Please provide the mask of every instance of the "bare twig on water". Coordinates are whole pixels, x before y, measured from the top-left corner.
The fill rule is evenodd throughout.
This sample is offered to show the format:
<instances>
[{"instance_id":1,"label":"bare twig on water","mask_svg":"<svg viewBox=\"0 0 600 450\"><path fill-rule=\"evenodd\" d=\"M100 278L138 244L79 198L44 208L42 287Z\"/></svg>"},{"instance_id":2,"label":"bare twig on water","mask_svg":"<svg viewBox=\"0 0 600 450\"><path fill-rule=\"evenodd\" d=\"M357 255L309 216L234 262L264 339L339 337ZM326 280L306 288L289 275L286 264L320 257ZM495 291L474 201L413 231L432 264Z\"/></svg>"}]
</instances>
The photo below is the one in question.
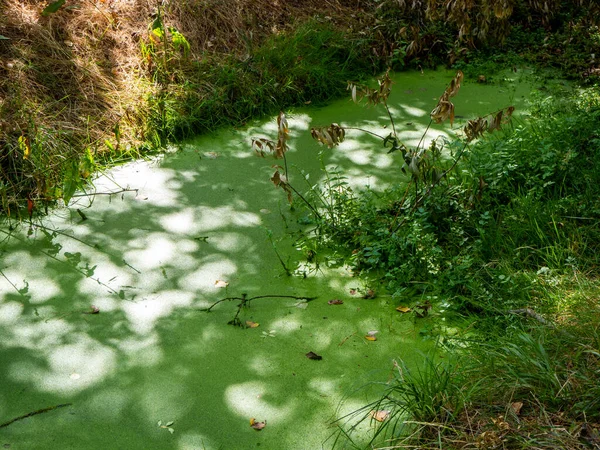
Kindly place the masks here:
<instances>
[{"instance_id":1,"label":"bare twig on water","mask_svg":"<svg viewBox=\"0 0 600 450\"><path fill-rule=\"evenodd\" d=\"M15 418L4 423L0 424L0 428L6 427L17 421L40 414L63 407L70 406L73 404L71 403L64 403L66 404L61 404L53 406L40 409L26 414Z\"/></svg>"}]
</instances>

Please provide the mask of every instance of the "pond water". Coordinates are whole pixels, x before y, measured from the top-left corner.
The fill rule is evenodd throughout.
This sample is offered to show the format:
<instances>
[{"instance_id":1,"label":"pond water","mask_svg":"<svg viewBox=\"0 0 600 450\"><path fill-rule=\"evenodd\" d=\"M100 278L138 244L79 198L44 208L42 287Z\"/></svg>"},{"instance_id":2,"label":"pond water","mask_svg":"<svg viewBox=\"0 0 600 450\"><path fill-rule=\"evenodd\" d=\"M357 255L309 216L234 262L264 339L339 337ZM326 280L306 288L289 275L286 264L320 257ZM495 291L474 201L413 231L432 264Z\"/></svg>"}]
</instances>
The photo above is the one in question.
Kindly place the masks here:
<instances>
[{"instance_id":1,"label":"pond water","mask_svg":"<svg viewBox=\"0 0 600 450\"><path fill-rule=\"evenodd\" d=\"M95 180L95 197L79 197L72 204L30 224L2 229L0 293L0 424L33 413L0 429L0 444L12 449L331 449L335 419L364 405L382 391L368 383L389 381L394 373L394 360L402 359L410 366L417 366L436 339L427 330L435 318L419 320L395 311L398 302L383 294L373 299L362 299L365 285L346 268L313 270L302 264L302 254L295 245L303 210L290 211L283 192L275 189L269 179L277 161L255 157L249 146L251 137L276 137L274 118L241 130L229 129L185 143L180 149L158 158L126 164ZM337 122L345 126L364 128L385 136L387 116L383 107L366 108L342 99L325 107L300 109L288 113L292 136L288 158L291 181L302 187L300 170L310 175L311 184L322 178L320 148L310 137L310 127ZM402 181L400 152L388 155L375 138L352 130L339 148L324 151L323 164L341 171L353 186L381 188ZM416 145L428 123L428 115L454 72L434 72L397 74L390 103L402 141ZM455 101L457 115L471 118L513 104L524 105L529 83L510 79L486 86L467 79ZM220 302L208 313L201 310L224 298L256 297L237 315L239 299ZM235 318L260 324L255 329L227 325ZM430 136L449 133L448 125L430 129ZM261 432L250 427L250 419L267 423ZM377 331L375 342L364 338L370 331ZM308 351L322 356L321 361L307 358ZM371 425L365 422L362 433L367 437ZM297 272L287 277L283 264ZM330 305L332 299L342 300L344 304ZM125 188L135 190L105 195Z\"/></svg>"}]
</instances>

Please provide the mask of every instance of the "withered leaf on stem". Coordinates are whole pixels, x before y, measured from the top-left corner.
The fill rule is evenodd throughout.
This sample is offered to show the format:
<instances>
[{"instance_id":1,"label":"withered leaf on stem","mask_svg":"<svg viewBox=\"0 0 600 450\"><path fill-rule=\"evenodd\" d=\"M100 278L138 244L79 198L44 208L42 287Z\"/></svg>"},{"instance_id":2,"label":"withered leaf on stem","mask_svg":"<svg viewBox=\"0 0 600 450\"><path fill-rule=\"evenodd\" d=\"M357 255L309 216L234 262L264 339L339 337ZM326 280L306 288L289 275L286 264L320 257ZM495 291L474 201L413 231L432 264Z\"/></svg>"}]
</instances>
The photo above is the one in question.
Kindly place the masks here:
<instances>
[{"instance_id":1,"label":"withered leaf on stem","mask_svg":"<svg viewBox=\"0 0 600 450\"><path fill-rule=\"evenodd\" d=\"M446 89L440 98L437 105L430 114L431 118L437 123L440 123L450 117L451 124L453 124L454 116L454 105L450 100L450 98L456 95L460 89L462 80L464 76L462 71L459 70Z\"/></svg>"}]
</instances>

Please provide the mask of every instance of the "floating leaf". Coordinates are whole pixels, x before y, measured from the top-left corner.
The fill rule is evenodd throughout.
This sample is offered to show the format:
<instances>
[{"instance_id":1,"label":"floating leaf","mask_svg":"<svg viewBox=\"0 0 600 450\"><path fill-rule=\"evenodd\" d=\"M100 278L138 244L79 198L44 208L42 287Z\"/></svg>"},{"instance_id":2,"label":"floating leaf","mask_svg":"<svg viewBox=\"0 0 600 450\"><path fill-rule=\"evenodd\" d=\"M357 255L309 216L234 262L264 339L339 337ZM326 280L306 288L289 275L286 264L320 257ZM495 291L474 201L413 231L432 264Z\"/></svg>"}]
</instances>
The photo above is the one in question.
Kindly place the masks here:
<instances>
[{"instance_id":1,"label":"floating leaf","mask_svg":"<svg viewBox=\"0 0 600 450\"><path fill-rule=\"evenodd\" d=\"M258 422L255 418L251 418L250 421L250 426L254 429L258 431L259 431L266 427L266 420L262 422Z\"/></svg>"},{"instance_id":2,"label":"floating leaf","mask_svg":"<svg viewBox=\"0 0 600 450\"><path fill-rule=\"evenodd\" d=\"M398 311L403 313L407 313L407 312L411 311L411 308L404 306L399 306L395 309Z\"/></svg>"},{"instance_id":3,"label":"floating leaf","mask_svg":"<svg viewBox=\"0 0 600 450\"><path fill-rule=\"evenodd\" d=\"M376 336L367 334L364 338L370 341L375 341L377 340Z\"/></svg>"},{"instance_id":4,"label":"floating leaf","mask_svg":"<svg viewBox=\"0 0 600 450\"><path fill-rule=\"evenodd\" d=\"M379 422L383 422L384 421L388 418L390 414L390 410L375 410L377 411L372 411L369 413L371 417L375 420Z\"/></svg>"},{"instance_id":5,"label":"floating leaf","mask_svg":"<svg viewBox=\"0 0 600 450\"><path fill-rule=\"evenodd\" d=\"M306 354L306 356L307 358L313 360L322 360L322 356L319 355L311 351Z\"/></svg>"},{"instance_id":6,"label":"floating leaf","mask_svg":"<svg viewBox=\"0 0 600 450\"><path fill-rule=\"evenodd\" d=\"M230 283L222 280L216 280L214 284L215 287L219 288L223 288L228 286L229 284Z\"/></svg>"},{"instance_id":7,"label":"floating leaf","mask_svg":"<svg viewBox=\"0 0 600 450\"><path fill-rule=\"evenodd\" d=\"M338 299L331 299L333 300L329 300L328 303L330 305L340 305L344 303L342 300Z\"/></svg>"},{"instance_id":8,"label":"floating leaf","mask_svg":"<svg viewBox=\"0 0 600 450\"><path fill-rule=\"evenodd\" d=\"M91 305L89 311L85 311L82 313L87 314L99 314L100 311L98 307L94 305Z\"/></svg>"},{"instance_id":9,"label":"floating leaf","mask_svg":"<svg viewBox=\"0 0 600 450\"><path fill-rule=\"evenodd\" d=\"M173 425L174 423L174 421L170 421L166 423L165 426L169 427Z\"/></svg>"},{"instance_id":10,"label":"floating leaf","mask_svg":"<svg viewBox=\"0 0 600 450\"><path fill-rule=\"evenodd\" d=\"M161 427L162 426L162 422L160 419L157 424L158 427Z\"/></svg>"},{"instance_id":11,"label":"floating leaf","mask_svg":"<svg viewBox=\"0 0 600 450\"><path fill-rule=\"evenodd\" d=\"M364 295L363 296L364 299L372 299L376 297L376 292L372 289L368 289Z\"/></svg>"},{"instance_id":12,"label":"floating leaf","mask_svg":"<svg viewBox=\"0 0 600 450\"><path fill-rule=\"evenodd\" d=\"M173 434L175 430L174 429L169 427L168 430L171 434Z\"/></svg>"},{"instance_id":13,"label":"floating leaf","mask_svg":"<svg viewBox=\"0 0 600 450\"><path fill-rule=\"evenodd\" d=\"M204 155L209 158L211 159L215 159L218 158L219 154L216 152L205 152Z\"/></svg>"},{"instance_id":14,"label":"floating leaf","mask_svg":"<svg viewBox=\"0 0 600 450\"><path fill-rule=\"evenodd\" d=\"M305 300L299 300L294 306L301 309L307 309L308 305L308 302Z\"/></svg>"},{"instance_id":15,"label":"floating leaf","mask_svg":"<svg viewBox=\"0 0 600 450\"><path fill-rule=\"evenodd\" d=\"M76 373L72 373L70 376L71 379L76 380L80 378L81 377L80 374Z\"/></svg>"},{"instance_id":16,"label":"floating leaf","mask_svg":"<svg viewBox=\"0 0 600 450\"><path fill-rule=\"evenodd\" d=\"M252 321L246 321L246 326L249 328L257 328L259 325L260 324Z\"/></svg>"}]
</instances>

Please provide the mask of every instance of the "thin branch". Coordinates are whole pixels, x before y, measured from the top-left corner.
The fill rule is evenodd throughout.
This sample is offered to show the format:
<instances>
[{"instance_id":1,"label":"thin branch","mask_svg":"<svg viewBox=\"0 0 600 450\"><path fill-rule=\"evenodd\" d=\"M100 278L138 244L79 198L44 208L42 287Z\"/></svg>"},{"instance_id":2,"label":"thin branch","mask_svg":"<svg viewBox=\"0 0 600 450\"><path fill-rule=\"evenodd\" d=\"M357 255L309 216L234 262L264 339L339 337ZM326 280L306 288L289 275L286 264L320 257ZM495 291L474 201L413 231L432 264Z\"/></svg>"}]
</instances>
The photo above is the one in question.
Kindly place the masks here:
<instances>
[{"instance_id":1,"label":"thin branch","mask_svg":"<svg viewBox=\"0 0 600 450\"><path fill-rule=\"evenodd\" d=\"M4 272L0 269L0 275L5 278L12 287L21 295L23 295L22 293L14 283L6 276Z\"/></svg>"},{"instance_id":2,"label":"thin branch","mask_svg":"<svg viewBox=\"0 0 600 450\"><path fill-rule=\"evenodd\" d=\"M64 403L66 404L61 404L54 406L49 407L40 409L15 418L4 423L0 424L0 428L6 427L17 421L40 414L63 407L70 406L73 404L71 403Z\"/></svg>"},{"instance_id":3,"label":"thin branch","mask_svg":"<svg viewBox=\"0 0 600 450\"><path fill-rule=\"evenodd\" d=\"M394 121L390 110L387 104L387 102L385 98L384 97L383 102L384 106L388 114L392 127L394 137L397 139L397 135Z\"/></svg>"},{"instance_id":4,"label":"thin branch","mask_svg":"<svg viewBox=\"0 0 600 450\"><path fill-rule=\"evenodd\" d=\"M137 196L138 192L139 194L139 189L136 189L124 188L122 189L117 191L111 192L98 192L92 193L76 194L72 195L72 198L79 197L91 197L101 195L116 195L122 193L131 192L135 192Z\"/></svg>"},{"instance_id":5,"label":"thin branch","mask_svg":"<svg viewBox=\"0 0 600 450\"><path fill-rule=\"evenodd\" d=\"M430 121L426 129L422 135L420 140L416 148L415 152L418 152L419 149L430 127L433 121L433 119L430 119Z\"/></svg>"},{"instance_id":6,"label":"thin branch","mask_svg":"<svg viewBox=\"0 0 600 450\"><path fill-rule=\"evenodd\" d=\"M212 309L214 307L220 303L227 301L234 300L238 300L243 302L244 304L256 299L269 298L289 298L299 300L305 300L308 302L317 299L318 297L299 296L289 295L260 295L252 297L247 297L244 295L241 297L229 297L218 300L209 307L200 309L201 311L210 312Z\"/></svg>"},{"instance_id":7,"label":"thin branch","mask_svg":"<svg viewBox=\"0 0 600 450\"><path fill-rule=\"evenodd\" d=\"M382 140L385 140L385 137L377 134L368 130L356 127L344 127L345 130L355 130L370 134Z\"/></svg>"}]
</instances>

